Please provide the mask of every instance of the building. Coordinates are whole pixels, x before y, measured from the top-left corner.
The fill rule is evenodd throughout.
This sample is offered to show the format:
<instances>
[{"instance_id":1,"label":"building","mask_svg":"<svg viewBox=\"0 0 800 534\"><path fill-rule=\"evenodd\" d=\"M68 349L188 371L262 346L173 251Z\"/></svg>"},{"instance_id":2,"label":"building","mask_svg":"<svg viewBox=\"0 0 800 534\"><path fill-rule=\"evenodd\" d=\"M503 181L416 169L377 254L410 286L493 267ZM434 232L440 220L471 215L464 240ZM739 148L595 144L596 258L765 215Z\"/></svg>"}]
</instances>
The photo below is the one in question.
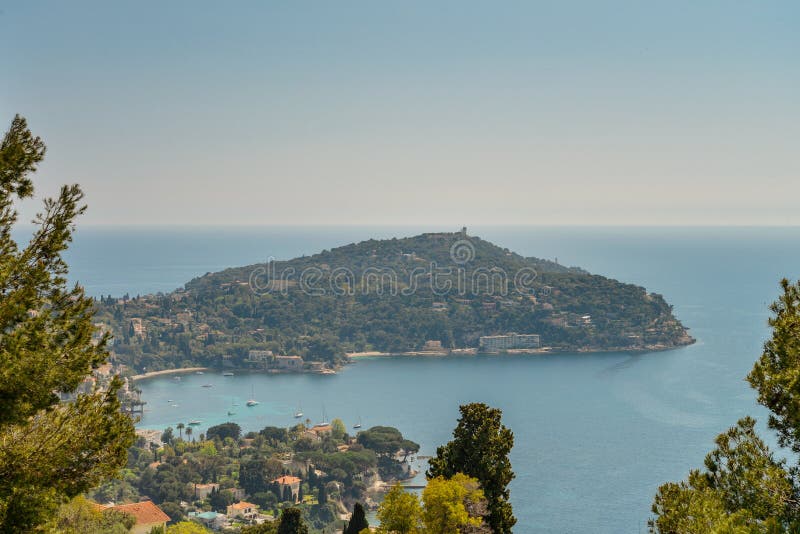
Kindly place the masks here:
<instances>
[{"instance_id":1,"label":"building","mask_svg":"<svg viewBox=\"0 0 800 534\"><path fill-rule=\"evenodd\" d=\"M421 351L430 352L439 352L443 351L443 347L441 341L437 340L427 340L423 346Z\"/></svg>"},{"instance_id":2,"label":"building","mask_svg":"<svg viewBox=\"0 0 800 534\"><path fill-rule=\"evenodd\" d=\"M249 350L248 355L248 361L255 362L265 362L270 360L273 356L273 352L270 350Z\"/></svg>"},{"instance_id":3,"label":"building","mask_svg":"<svg viewBox=\"0 0 800 534\"><path fill-rule=\"evenodd\" d=\"M248 502L242 501L227 506L226 513L228 519L241 519L250 520L255 518L258 513L258 509L257 505Z\"/></svg>"},{"instance_id":4,"label":"building","mask_svg":"<svg viewBox=\"0 0 800 534\"><path fill-rule=\"evenodd\" d=\"M165 514L160 508L151 501L145 501L137 503L111 506L105 508L105 510L114 510L126 513L134 517L136 521L130 532L133 534L149 534L155 528L161 528L166 532L166 523L170 521L170 517Z\"/></svg>"},{"instance_id":5,"label":"building","mask_svg":"<svg viewBox=\"0 0 800 534\"><path fill-rule=\"evenodd\" d=\"M275 367L278 369L294 371L302 371L304 363L302 357L294 355L289 356L275 356Z\"/></svg>"},{"instance_id":6,"label":"building","mask_svg":"<svg viewBox=\"0 0 800 534\"><path fill-rule=\"evenodd\" d=\"M278 484L281 492L284 492L287 486L290 490L294 501L297 502L299 494L301 479L297 477L291 476L282 476L272 481L273 483Z\"/></svg>"},{"instance_id":7,"label":"building","mask_svg":"<svg viewBox=\"0 0 800 534\"><path fill-rule=\"evenodd\" d=\"M479 338L479 343L480 349L486 352L499 352L514 349L534 349L540 347L540 336L537 334L522 334L510 333L505 335L487 336L483 336Z\"/></svg>"},{"instance_id":8,"label":"building","mask_svg":"<svg viewBox=\"0 0 800 534\"><path fill-rule=\"evenodd\" d=\"M219 484L215 483L209 483L205 484L194 484L194 495L196 499L201 500L206 498L215 490L219 491Z\"/></svg>"},{"instance_id":9,"label":"building","mask_svg":"<svg viewBox=\"0 0 800 534\"><path fill-rule=\"evenodd\" d=\"M309 429L309 433L310 432L321 438L322 436L332 434L332 425L328 423L318 423Z\"/></svg>"}]
</instances>

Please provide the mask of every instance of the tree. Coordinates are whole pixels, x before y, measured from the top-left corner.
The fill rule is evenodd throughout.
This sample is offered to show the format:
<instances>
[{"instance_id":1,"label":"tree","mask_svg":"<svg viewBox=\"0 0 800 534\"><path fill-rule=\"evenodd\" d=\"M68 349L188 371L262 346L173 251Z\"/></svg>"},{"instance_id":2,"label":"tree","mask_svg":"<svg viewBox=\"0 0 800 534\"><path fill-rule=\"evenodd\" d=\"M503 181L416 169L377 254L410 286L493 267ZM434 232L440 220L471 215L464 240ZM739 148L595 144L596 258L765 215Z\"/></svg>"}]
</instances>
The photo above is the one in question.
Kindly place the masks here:
<instances>
[{"instance_id":1,"label":"tree","mask_svg":"<svg viewBox=\"0 0 800 534\"><path fill-rule=\"evenodd\" d=\"M758 391L758 402L767 407L771 412L768 422L769 426L777 431L779 443L782 447L790 447L796 453L800 453L800 363L800 282L792 284L786 279L781 279L781 287L784 293L770 306L774 316L769 319L769 325L772 329L772 337L765 344L763 353L747 378L752 387Z\"/></svg>"},{"instance_id":2,"label":"tree","mask_svg":"<svg viewBox=\"0 0 800 534\"><path fill-rule=\"evenodd\" d=\"M183 435L183 430L185 427L184 423L181 422L176 425L176 427L179 431L179 436L181 440Z\"/></svg>"},{"instance_id":3,"label":"tree","mask_svg":"<svg viewBox=\"0 0 800 534\"><path fill-rule=\"evenodd\" d=\"M386 495L378 509L377 516L380 523L380 532L403 534L416 534L420 533L421 517L421 509L418 497L414 494L405 491L398 482Z\"/></svg>"},{"instance_id":4,"label":"tree","mask_svg":"<svg viewBox=\"0 0 800 534\"><path fill-rule=\"evenodd\" d=\"M772 532L771 528L778 532L782 532L795 525L793 518L795 514L795 489L790 475L784 468L784 462L775 460L765 443L755 434L755 419L746 417L716 439L717 446L705 459L706 472L693 470L686 481L664 484L658 490L652 509L656 516L651 522L651 529L656 532L665 533L679 532L684 533L727 532L730 525L748 527L747 532Z\"/></svg>"},{"instance_id":5,"label":"tree","mask_svg":"<svg viewBox=\"0 0 800 534\"><path fill-rule=\"evenodd\" d=\"M166 534L209 534L210 531L203 526L195 522L187 521L183 521L168 527Z\"/></svg>"},{"instance_id":6,"label":"tree","mask_svg":"<svg viewBox=\"0 0 800 534\"><path fill-rule=\"evenodd\" d=\"M213 426L208 429L206 433L206 438L210 440L218 438L222 441L229 437L235 440L239 440L241 433L241 427L236 423L229 422Z\"/></svg>"},{"instance_id":7,"label":"tree","mask_svg":"<svg viewBox=\"0 0 800 534\"><path fill-rule=\"evenodd\" d=\"M331 435L334 439L339 440L343 439L346 434L346 428L342 420L338 418L334 418L331 422Z\"/></svg>"},{"instance_id":8,"label":"tree","mask_svg":"<svg viewBox=\"0 0 800 534\"><path fill-rule=\"evenodd\" d=\"M12 238L12 229L17 220L15 202L33 196L34 188L30 176L46 153L42 140L32 135L24 119L17 115L0 144L0 333L0 481L0 531L25 532L53 517L60 503L90 489L125 465L127 449L134 441L133 423L121 411L117 394L123 382L116 376L106 389L78 394L74 402L61 404L58 393L73 393L90 372L107 360L107 337L92 343L94 299L87 298L81 286L67 287L66 275L68 268L62 256L71 240L75 218L84 212L83 193L77 185L63 186L57 197L44 200L44 209L35 219L36 226L28 245L21 249Z\"/></svg>"},{"instance_id":9,"label":"tree","mask_svg":"<svg viewBox=\"0 0 800 534\"><path fill-rule=\"evenodd\" d=\"M189 441L193 432L192 427L188 426L190 427L186 427L185 430L187 437L187 441Z\"/></svg>"},{"instance_id":10,"label":"tree","mask_svg":"<svg viewBox=\"0 0 800 534\"><path fill-rule=\"evenodd\" d=\"M242 527L241 534L277 534L277 526L276 522L266 521L262 523L257 525L247 526Z\"/></svg>"},{"instance_id":11,"label":"tree","mask_svg":"<svg viewBox=\"0 0 800 534\"><path fill-rule=\"evenodd\" d=\"M114 510L101 511L92 503L82 496L78 496L60 507L54 519L45 526L44 530L48 532L57 532L61 534L126 534L135 523L135 518L128 514Z\"/></svg>"},{"instance_id":12,"label":"tree","mask_svg":"<svg viewBox=\"0 0 800 534\"><path fill-rule=\"evenodd\" d=\"M363 530L368 528L369 526L363 506L357 502L354 506L353 512L350 520L343 534L358 534Z\"/></svg>"},{"instance_id":13,"label":"tree","mask_svg":"<svg viewBox=\"0 0 800 534\"><path fill-rule=\"evenodd\" d=\"M277 530L277 534L308 534L308 529L303 519L301 510L295 507L286 509L282 512Z\"/></svg>"},{"instance_id":14,"label":"tree","mask_svg":"<svg viewBox=\"0 0 800 534\"><path fill-rule=\"evenodd\" d=\"M467 508L467 501L477 502L484 499L483 493L479 488L478 480L459 473L449 479L442 477L436 477L430 480L422 493L423 507L422 517L426 532L432 534L446 534L463 532L464 527L480 526L482 522L481 517L471 517Z\"/></svg>"},{"instance_id":15,"label":"tree","mask_svg":"<svg viewBox=\"0 0 800 534\"><path fill-rule=\"evenodd\" d=\"M393 455L402 450L407 453L416 453L419 449L419 445L412 441L404 439L402 434L397 428L382 426L376 426L358 433L357 438L358 443L364 447L372 450L379 454L388 455Z\"/></svg>"},{"instance_id":16,"label":"tree","mask_svg":"<svg viewBox=\"0 0 800 534\"><path fill-rule=\"evenodd\" d=\"M482 403L472 403L460 407L461 417L453 433L454 439L445 445L438 448L436 456L430 460L430 468L426 474L429 479L440 477L449 478L461 473L477 479L486 497L489 511L488 523L495 534L509 534L516 522L509 499L508 485L514 477L508 456L513 446L514 440L513 433L501 423L502 411Z\"/></svg>"},{"instance_id":17,"label":"tree","mask_svg":"<svg viewBox=\"0 0 800 534\"><path fill-rule=\"evenodd\" d=\"M209 495L209 503L213 510L224 513L228 505L232 504L234 500L232 492L227 490L218 491L215 487Z\"/></svg>"},{"instance_id":18,"label":"tree","mask_svg":"<svg viewBox=\"0 0 800 534\"><path fill-rule=\"evenodd\" d=\"M327 491L326 487L324 483L323 483L319 485L318 496L318 505L322 505L326 504L328 500L327 495Z\"/></svg>"}]
</instances>

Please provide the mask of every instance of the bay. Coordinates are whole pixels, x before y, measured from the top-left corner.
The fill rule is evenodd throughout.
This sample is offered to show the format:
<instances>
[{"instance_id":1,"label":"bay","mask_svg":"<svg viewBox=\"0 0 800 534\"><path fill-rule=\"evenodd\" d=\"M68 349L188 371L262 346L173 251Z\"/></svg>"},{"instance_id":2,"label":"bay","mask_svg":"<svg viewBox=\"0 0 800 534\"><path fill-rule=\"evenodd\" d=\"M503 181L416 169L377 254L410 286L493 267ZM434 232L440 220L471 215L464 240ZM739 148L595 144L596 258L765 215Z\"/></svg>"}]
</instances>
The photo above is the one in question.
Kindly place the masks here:
<instances>
[{"instance_id":1,"label":"bay","mask_svg":"<svg viewBox=\"0 0 800 534\"><path fill-rule=\"evenodd\" d=\"M690 468L699 467L715 436L749 413L763 422L766 417L744 379L768 334L769 303L777 296L780 277L797 278L800 265L800 228L655 228L489 227L468 229L471 233L518 252L581 267L662 293L698 342L691 346L663 353L436 358L378 358L360 361L334 376L296 375L189 375L178 382L165 378L140 382L148 408L139 426L157 429L198 418L204 422L197 431L231 418L248 430L295 423L292 415L300 402L307 417L318 422L324 408L329 418L341 417L350 427L360 415L365 428L377 424L396 426L422 446L421 454L431 454L448 439L458 417L457 405L480 400L501 408L517 440L511 457L517 477L512 484L512 500L519 522L514 532L645 532L652 496L660 483L685 477ZM81 228L68 255L72 279L82 282L90 294L134 295L175 289L194 276L232 266L256 263L271 257L285 259L364 239L411 235L440 229L415 227L155 228ZM243 405L253 390L261 404L251 409ZM760 424L771 444L775 440ZM235 416L226 416L234 403Z\"/></svg>"}]
</instances>

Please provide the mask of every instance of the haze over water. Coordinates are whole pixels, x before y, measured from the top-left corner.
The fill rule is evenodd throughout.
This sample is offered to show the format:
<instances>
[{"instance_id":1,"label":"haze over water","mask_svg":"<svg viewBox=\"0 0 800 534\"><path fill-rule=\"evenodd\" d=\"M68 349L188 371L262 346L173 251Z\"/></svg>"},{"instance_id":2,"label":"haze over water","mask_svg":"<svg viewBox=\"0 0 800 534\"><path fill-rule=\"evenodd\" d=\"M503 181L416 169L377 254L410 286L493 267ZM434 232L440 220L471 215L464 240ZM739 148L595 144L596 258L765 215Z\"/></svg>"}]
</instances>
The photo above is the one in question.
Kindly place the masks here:
<instances>
[{"instance_id":1,"label":"haze over water","mask_svg":"<svg viewBox=\"0 0 800 534\"><path fill-rule=\"evenodd\" d=\"M512 500L519 522L514 532L645 532L651 500L659 483L684 478L690 468L699 467L717 435L748 413L765 422L765 411L754 404L754 394L744 380L767 335L768 304L777 296L780 277L797 278L800 264L800 228L486 228L470 228L468 232L525 255L554 259L662 293L698 342L692 346L664 353L441 358L386 358L359 361L336 376L290 375L187 376L179 384L168 378L141 382L148 410L139 426L158 429L197 418L203 421L198 434L211 424L233 419L250 431L269 425L289 426L299 403L313 422L321 419L323 405L329 417L342 417L350 428L360 415L365 428L377 424L396 426L422 446L421 454L430 454L450 437L461 403L479 400L501 408L517 440L511 457L517 477L512 484ZM68 255L72 278L81 281L92 295L170 291L204 272L262 261L269 257L284 259L364 239L412 235L441 228L346 227L323 229L307 228L80 229ZM243 406L253 387L261 404L253 409Z\"/></svg>"}]
</instances>

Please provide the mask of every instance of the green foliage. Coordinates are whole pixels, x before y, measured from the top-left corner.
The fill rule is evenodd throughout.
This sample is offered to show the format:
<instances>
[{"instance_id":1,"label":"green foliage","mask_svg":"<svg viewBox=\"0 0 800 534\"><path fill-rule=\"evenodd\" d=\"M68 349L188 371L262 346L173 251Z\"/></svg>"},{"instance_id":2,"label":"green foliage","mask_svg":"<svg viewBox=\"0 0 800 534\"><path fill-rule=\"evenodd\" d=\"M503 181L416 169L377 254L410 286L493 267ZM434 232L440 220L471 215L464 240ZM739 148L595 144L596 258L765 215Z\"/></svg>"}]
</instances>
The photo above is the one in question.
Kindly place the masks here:
<instances>
[{"instance_id":1,"label":"green foliage","mask_svg":"<svg viewBox=\"0 0 800 534\"><path fill-rule=\"evenodd\" d=\"M418 452L419 448L418 444L412 441L405 439L400 431L394 427L380 426L376 426L367 430L359 432L357 436L357 442L366 448L374 451L379 454L386 455L393 455L402 450L409 454Z\"/></svg>"},{"instance_id":2,"label":"green foliage","mask_svg":"<svg viewBox=\"0 0 800 534\"><path fill-rule=\"evenodd\" d=\"M331 435L335 440L342 440L347 433L346 428L342 420L338 418L334 418L331 422L331 428L332 426Z\"/></svg>"},{"instance_id":3,"label":"green foliage","mask_svg":"<svg viewBox=\"0 0 800 534\"><path fill-rule=\"evenodd\" d=\"M167 529L167 534L209 534L210 532L207 528L195 522L183 521L170 526Z\"/></svg>"},{"instance_id":4,"label":"green foliage","mask_svg":"<svg viewBox=\"0 0 800 534\"><path fill-rule=\"evenodd\" d=\"M789 447L796 453L800 452L800 282L792 284L784 278L781 282L783 293L771 307L774 316L768 320L772 330L772 336L765 344L763 353L748 376L749 383L758 391L758 402L767 407L772 413L769 418L769 426L777 431L780 446Z\"/></svg>"},{"instance_id":5,"label":"green foliage","mask_svg":"<svg viewBox=\"0 0 800 534\"><path fill-rule=\"evenodd\" d=\"M79 496L60 506L54 519L44 527L44 531L62 534L126 534L135 523L135 518L127 514L114 510L100 511L98 507L83 497Z\"/></svg>"},{"instance_id":6,"label":"green foliage","mask_svg":"<svg viewBox=\"0 0 800 534\"><path fill-rule=\"evenodd\" d=\"M279 524L277 528L277 534L308 534L308 529L303 519L301 510L297 508L288 508L282 512Z\"/></svg>"},{"instance_id":7,"label":"green foliage","mask_svg":"<svg viewBox=\"0 0 800 534\"><path fill-rule=\"evenodd\" d=\"M798 506L800 491L796 484L797 466L787 469L784 461L776 461L765 443L756 435L754 419L746 417L716 439L716 447L705 459L706 471L691 471L687 480L662 485L655 497L652 509L655 516L650 522L651 531L658 533L779 533L800 531L800 510ZM783 293L771 308L774 314L769 323L773 330L771 339L765 343L764 352L747 378L758 393L758 401L771 410L769 426L777 431L779 444L800 453L800 385L800 284L790 284L785 278L781 283Z\"/></svg>"},{"instance_id":8,"label":"green foliage","mask_svg":"<svg viewBox=\"0 0 800 534\"><path fill-rule=\"evenodd\" d=\"M380 532L390 534L418 534L421 528L422 512L418 496L405 491L399 483L386 494L378 509L377 516L380 523Z\"/></svg>"},{"instance_id":9,"label":"green foliage","mask_svg":"<svg viewBox=\"0 0 800 534\"><path fill-rule=\"evenodd\" d=\"M209 427L206 433L206 438L209 440L218 439L222 441L229 437L237 441L241 435L241 428L237 423L231 422L221 424Z\"/></svg>"},{"instance_id":10,"label":"green foliage","mask_svg":"<svg viewBox=\"0 0 800 534\"><path fill-rule=\"evenodd\" d=\"M247 526L241 527L241 534L277 534L277 522L272 522L266 521L258 525Z\"/></svg>"},{"instance_id":11,"label":"green foliage","mask_svg":"<svg viewBox=\"0 0 800 534\"><path fill-rule=\"evenodd\" d=\"M277 283L276 290L256 294L247 281L264 266L242 267L209 274L191 281L179 292L123 302L107 300L101 303L98 318L112 326L119 343L115 347L118 357L135 368L162 369L188 363L218 366L224 354L234 366L251 367L247 359L249 349L270 349L277 353L298 354L309 360L341 362L346 351L373 350L399 352L419 350L427 340L440 340L445 348L477 347L479 336L515 332L539 333L548 346L558 349L639 349L656 346L676 346L692 341L661 295L649 294L642 288L534 258L525 258L476 237L468 237L475 249L475 260L465 264L461 283L453 276L437 285L452 283L451 291L433 290L428 276L442 277L441 269L455 267L449 249L464 237L461 233L429 234L400 239L363 241L307 257L273 263L270 269L278 279L284 270L319 273L312 287L324 290L322 295L295 279L286 282L255 278L256 287ZM132 318L141 318L147 325L148 339L126 335ZM515 273L531 273L532 287L517 288L514 284ZM486 284L488 272L507 272L504 283ZM369 273L385 275L382 291L377 284L359 282L369 278ZM194 313L190 321L176 321L177 310L188 309ZM591 314L590 325L580 318ZM434 309L434 301L446 305Z\"/></svg>"},{"instance_id":12,"label":"green foliage","mask_svg":"<svg viewBox=\"0 0 800 534\"><path fill-rule=\"evenodd\" d=\"M484 496L476 479L458 473L450 479L436 477L428 481L427 485L422 494L423 507L422 518L426 533L433 534L457 534L463 532L468 528L480 526L483 518L477 517L471 517L467 507L467 502L477 503L484 500Z\"/></svg>"},{"instance_id":13,"label":"green foliage","mask_svg":"<svg viewBox=\"0 0 800 534\"><path fill-rule=\"evenodd\" d=\"M445 445L438 448L436 456L430 460L430 468L427 474L429 480L438 477L450 478L460 473L476 478L482 487L488 502L489 514L488 522L495 534L509 534L516 522L509 499L508 485L514 477L508 456L514 444L513 433L501 423L502 411L482 403L472 403L460 407L461 416L453 433L454 439Z\"/></svg>"},{"instance_id":14,"label":"green foliage","mask_svg":"<svg viewBox=\"0 0 800 534\"><path fill-rule=\"evenodd\" d=\"M659 488L652 509L656 517L651 523L651 531L661 533L748 532L788 532L795 521L795 492L791 477L781 462L776 461L765 444L754 431L755 420L747 417L716 439L717 446L705 459L706 472L692 471L686 481L664 484Z\"/></svg>"},{"instance_id":15,"label":"green foliage","mask_svg":"<svg viewBox=\"0 0 800 534\"><path fill-rule=\"evenodd\" d=\"M62 187L57 198L44 200L44 210L35 219L36 227L27 246L21 249L10 235L17 218L14 203L33 195L33 185L29 176L43 158L45 149L41 140L31 134L24 119L17 116L0 144L0 333L0 517L0 530L25 532L53 517L62 501L83 493L114 473L125 464L126 450L134 441L133 426L129 418L121 413L117 393L123 383L115 378L105 390L93 390L79 394L72 403L59 403L59 393L73 393L93 368L105 362L107 355L105 338L93 344L93 302L78 285L68 289L66 280L67 266L62 256L72 238L74 219L84 211L82 190L76 185Z\"/></svg>"},{"instance_id":16,"label":"green foliage","mask_svg":"<svg viewBox=\"0 0 800 534\"><path fill-rule=\"evenodd\" d=\"M369 526L363 506L357 502L354 506L353 512L350 520L344 530L343 534L359 534L363 529L367 529Z\"/></svg>"}]
</instances>

